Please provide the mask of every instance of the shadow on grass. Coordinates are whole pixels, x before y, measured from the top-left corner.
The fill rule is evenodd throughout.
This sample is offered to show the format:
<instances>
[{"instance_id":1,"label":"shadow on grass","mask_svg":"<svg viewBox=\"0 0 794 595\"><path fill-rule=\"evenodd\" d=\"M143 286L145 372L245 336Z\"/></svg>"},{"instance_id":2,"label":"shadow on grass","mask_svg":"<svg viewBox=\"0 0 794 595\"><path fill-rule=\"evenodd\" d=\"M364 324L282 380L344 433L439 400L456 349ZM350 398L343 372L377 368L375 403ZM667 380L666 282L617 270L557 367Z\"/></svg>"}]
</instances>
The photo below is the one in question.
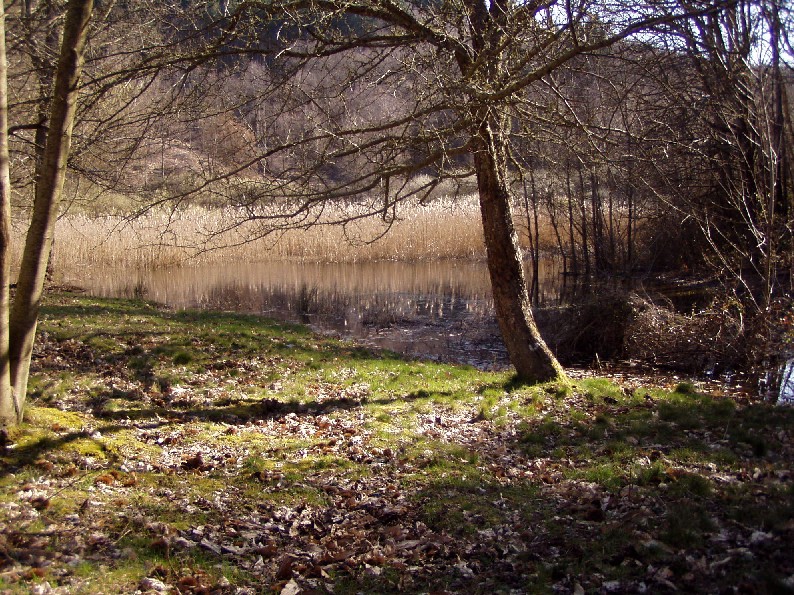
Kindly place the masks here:
<instances>
[{"instance_id":1,"label":"shadow on grass","mask_svg":"<svg viewBox=\"0 0 794 595\"><path fill-rule=\"evenodd\" d=\"M37 464L45 454L61 449L76 441L90 439L96 446L100 450L112 460L117 458L117 454L107 448L101 439L93 439L92 432L85 430L72 431L56 436L45 435L35 439L23 445L5 449L0 455L0 461L2 465L0 469L0 478L17 470ZM127 429L127 426L115 425L102 426L103 436ZM159 422L136 426L141 429L153 429L167 424L169 422Z\"/></svg>"},{"instance_id":2,"label":"shadow on grass","mask_svg":"<svg viewBox=\"0 0 794 595\"><path fill-rule=\"evenodd\" d=\"M792 593L789 578L794 571L787 544L794 542L794 485L791 480L789 431L794 425L794 410L759 403L737 409L731 400L700 395L675 393L664 399L635 397L624 402L598 402L594 423L566 410L526 423L514 446L525 453L525 458L511 459L516 479L506 483L472 469L445 470L428 481L416 495L421 519L431 528L476 543L467 562L477 578L464 592L489 592L489 581L528 592L545 592L554 583L555 591L573 592L579 582L587 592L726 592L740 584L757 593ZM525 584L516 587L506 579L520 574ZM512 475L510 467L499 471L499 477Z\"/></svg>"},{"instance_id":3,"label":"shadow on grass","mask_svg":"<svg viewBox=\"0 0 794 595\"><path fill-rule=\"evenodd\" d=\"M41 308L41 314L56 319L62 319L76 317L88 318L93 317L103 317L108 315L129 317L136 316L149 316L162 314L154 306L145 302L136 300L96 300L92 303L86 303L90 298L81 297L77 300L66 303L64 302L72 296L66 295L61 295L49 300Z\"/></svg>"},{"instance_id":4,"label":"shadow on grass","mask_svg":"<svg viewBox=\"0 0 794 595\"><path fill-rule=\"evenodd\" d=\"M676 450L679 454L702 455L704 462L727 464L743 459L764 457L769 451L774 452L782 443L769 428L785 428L794 426L794 409L758 403L737 408L733 400L726 398L715 398L705 395L673 393L670 397L658 401L651 397L622 404L597 403L594 407L594 419L590 421L550 416L527 422L521 438L526 451L535 456L550 456L565 451L596 458L602 453L609 457L619 451L631 456L669 454Z\"/></svg>"},{"instance_id":5,"label":"shadow on grass","mask_svg":"<svg viewBox=\"0 0 794 595\"><path fill-rule=\"evenodd\" d=\"M249 473L188 473L184 468L150 478L153 483L207 484L220 493L219 485L235 483L235 506L223 508L224 524L246 528L246 522L284 524L266 533L258 523L249 527L260 541L244 554L250 563L263 551L286 552L312 572L318 558L298 548L333 535L345 538L355 562L328 563L337 592L397 592L420 592L451 589L460 593L531 592L733 592L743 585L755 585L758 592L787 592L784 580L794 573L787 544L794 542L794 489L784 473L791 463L782 457L794 420L794 411L757 404L737 408L730 400L683 393L588 394L568 404L569 390L550 386L541 400L547 415L528 419L516 437L493 434L494 443L457 445L457 449L419 441L415 453L402 456L396 444L389 447L393 454L354 460L367 477L388 478L381 482L348 482L341 468L351 453L342 447L329 468L284 473L266 482ZM177 313L142 311L158 324L170 325L167 344L139 346L135 353L121 353L119 362L140 358L140 368L128 370L129 379L152 374L156 383L170 380L157 369L165 361L193 370L254 354L294 360L320 368L326 362L400 358L314 337L302 327L269 323L253 316L195 312ZM188 420L243 421L318 414L451 395L419 387L368 400L341 397L306 403L231 398L201 406L155 406L133 390L99 395L120 405L103 416L138 420L136 427L180 424ZM160 498L135 504L156 518L184 522L186 512L165 491ZM384 564L381 574L368 573L359 544L394 547L401 564ZM88 436L84 431L32 444L16 455L28 465L45 451ZM276 557L262 564L262 580L275 585L277 574L302 581L298 563L283 568L284 560ZM268 508L268 497L292 495L302 522L284 521L285 510ZM521 384L499 379L483 386L481 393L520 390ZM201 553L213 563L239 564L241 558L222 550ZM129 545L146 549L158 536L138 527ZM202 525L206 495L189 502L198 511L185 522ZM110 335L128 344L143 331L133 327ZM96 316L97 310L62 310L62 317ZM191 560L193 550L176 554L179 560ZM352 519L349 536L342 524Z\"/></svg>"},{"instance_id":6,"label":"shadow on grass","mask_svg":"<svg viewBox=\"0 0 794 595\"><path fill-rule=\"evenodd\" d=\"M267 398L246 402L233 400L223 407L215 405L202 408L183 407L178 409L171 407L133 408L116 408L111 411L103 411L99 416L110 419L121 419L140 420L164 418L176 422L191 420L215 422L221 421L237 423L260 420L276 419L290 415L301 417L314 417L324 415L334 411L348 411L362 408L368 405L387 405L427 399L435 395L450 396L452 392L432 393L420 390L409 394L387 398L376 398L356 399L344 397L331 398L318 402L307 402L283 401ZM135 395L129 395L130 402L136 400Z\"/></svg>"},{"instance_id":7,"label":"shadow on grass","mask_svg":"<svg viewBox=\"0 0 794 595\"><path fill-rule=\"evenodd\" d=\"M43 309L42 329L50 336L44 351L34 362L37 371L88 374L122 381L111 382L112 390L92 394L87 405L100 415L113 418L145 419L165 415L175 418L186 417L214 420L229 416L250 419L290 414L321 414L333 409L349 409L361 404L357 401L343 398L308 406L267 400L216 408L189 410L190 404L169 397L172 385L187 381L191 375L211 371L220 377L226 372L224 366L228 365L230 375L236 373L235 367L247 358L288 359L308 368L321 369L326 362L356 362L394 360L403 361L402 356L389 352L377 352L347 343L316 337L304 326L275 322L255 315L196 311L169 312L151 307L140 301L81 299L55 295ZM38 396L58 388L58 382L51 381L38 387ZM113 401L113 411L105 411L105 404ZM141 403L140 407L124 406L125 401L131 405ZM64 319L73 323L63 326Z\"/></svg>"}]
</instances>

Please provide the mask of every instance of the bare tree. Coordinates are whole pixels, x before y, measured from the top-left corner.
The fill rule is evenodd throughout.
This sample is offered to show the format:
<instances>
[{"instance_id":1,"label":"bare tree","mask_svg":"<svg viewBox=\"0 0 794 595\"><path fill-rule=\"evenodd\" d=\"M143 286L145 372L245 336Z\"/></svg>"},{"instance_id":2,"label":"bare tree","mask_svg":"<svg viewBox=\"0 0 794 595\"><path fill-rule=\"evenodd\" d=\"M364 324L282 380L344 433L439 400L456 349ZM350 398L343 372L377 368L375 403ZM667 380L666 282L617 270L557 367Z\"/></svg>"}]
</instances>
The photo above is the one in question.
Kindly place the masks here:
<instances>
[{"instance_id":1,"label":"bare tree","mask_svg":"<svg viewBox=\"0 0 794 595\"><path fill-rule=\"evenodd\" d=\"M60 55L55 74L46 141L39 173L32 220L27 234L16 294L9 314L7 301L0 303L5 308L0 314L2 322L8 317L8 343L0 346L0 352L8 354L10 387L4 384L0 391L0 396L4 401L0 405L4 423L21 422L35 333L54 227L63 187L75 110L75 102L89 22L93 7L93 0L70 0L64 23ZM8 224L7 202L4 198L3 225ZM2 163L3 143L0 141L0 167ZM6 340L5 323L0 338ZM7 134L5 126L1 140ZM4 242L2 249L6 250L8 245ZM0 379L6 381L4 373Z\"/></svg>"},{"instance_id":2,"label":"bare tree","mask_svg":"<svg viewBox=\"0 0 794 595\"><path fill-rule=\"evenodd\" d=\"M690 163L701 162L701 190L673 198L686 214L697 222L707 241L713 267L740 286L742 300L758 312L766 312L775 297L790 289L781 273L790 271L794 257L791 243L793 222L791 206L794 198L791 176L792 164L785 139L792 136L791 119L787 118L786 83L782 56L788 44L784 16L791 20L791 13L781 14L786 4L773 0L747 0L734 3L720 12L700 17L681 24L693 70L697 73L686 97L697 102L692 128L700 133L690 146Z\"/></svg>"},{"instance_id":3,"label":"bare tree","mask_svg":"<svg viewBox=\"0 0 794 595\"><path fill-rule=\"evenodd\" d=\"M249 74L250 61L211 60L182 79L186 96L199 89L204 100L214 95L217 108L252 113L256 104L256 156L221 174L205 169L199 182L184 191L184 198L202 192L228 196L230 174L241 180L229 201L236 207L229 225L217 233L235 231L245 236L240 241L289 227L341 223L350 226L360 217L379 215L386 223L398 215L401 202L424 196L440 179L476 175L491 280L498 321L512 362L522 380L537 381L565 377L562 369L539 335L533 319L512 212L515 172L511 146L525 91L578 56L606 48L645 29L714 10L714 2L693 8L665 1L644 7L582 3L561 9L549 3L472 0L433 3L380 0L306 2L302 1L244 3L216 25L226 39L234 39L234 55L261 56L265 76L259 92L242 97L229 92L229 85ZM596 171L587 173L595 209L601 208ZM611 223L599 212L589 233L603 235ZM419 189L408 182L416 173L430 173L434 181ZM357 203L357 215L337 214L329 205ZM263 176L239 175L255 165Z\"/></svg>"},{"instance_id":4,"label":"bare tree","mask_svg":"<svg viewBox=\"0 0 794 595\"><path fill-rule=\"evenodd\" d=\"M516 150L518 137L532 138L533 128L517 126L526 115L527 90L550 83L550 75L580 57L590 55L647 30L666 27L691 17L705 18L719 9L720 3L685 5L672 0L638 8L631 3L566 5L564 10L552 3L470 0L437 3L361 0L356 2L281 0L277 2L222 3L201 11L193 7L160 15L157 34L146 47L112 43L113 30L95 58L111 68L90 70L91 96L79 106L84 118L74 164L86 178L118 185L127 166L146 164L140 177L128 177L130 188L148 209L160 203L202 200L229 207L229 225L211 231L210 242L222 234L239 242L298 226L342 224L354 235L358 219L379 216L386 230L409 200L425 200L442 179L476 178L497 317L511 360L521 379L532 381L565 378L562 369L541 338L534 323L511 206L522 159ZM12 378L18 394L23 396L41 286L40 280L63 180L56 157L69 152L72 111L58 112L75 96L52 94L49 128L35 202L35 212L11 323ZM601 263L615 260L615 239L621 231L611 193L605 192L612 178L601 168L597 149L589 159L571 155L580 176L567 175L566 187L579 186L579 203L567 205L568 237L581 236L585 269L592 254ZM159 151L160 183L151 183L150 167ZM176 183L168 166L176 154L182 173ZM146 3L124 3L123 11L139 9ZM431 174L423 184L413 183L418 174ZM111 152L118 156L113 165L103 157ZM81 54L85 34L75 41Z\"/></svg>"},{"instance_id":5,"label":"bare tree","mask_svg":"<svg viewBox=\"0 0 794 595\"><path fill-rule=\"evenodd\" d=\"M8 118L7 60L5 38L5 14L4 3L0 3L0 425L18 421L20 406L13 393L11 382L11 370L9 354L10 260L11 212L11 194L9 166Z\"/></svg>"},{"instance_id":6,"label":"bare tree","mask_svg":"<svg viewBox=\"0 0 794 595\"><path fill-rule=\"evenodd\" d=\"M197 59L195 54L181 55L175 50L200 35L198 26L172 37L161 3L103 3L98 19L93 19L93 0L29 1L17 7L11 30L4 28L2 40L11 39L8 50L16 58L13 76L7 67L2 69L2 135L0 139L0 188L3 200L0 257L3 274L0 302L0 421L5 424L19 422L23 415L30 363L56 219L62 211L67 168L101 188L120 188L121 174L140 152L148 152L147 135L160 118L170 116L168 94L159 94L156 100L148 100L147 92L169 63L181 68ZM9 171L9 152L16 155L16 179L25 191L32 190L32 208L13 304L9 300L9 253L8 249L12 182L5 176ZM88 37L92 38L89 69L84 69ZM8 101L7 81L12 78L14 101ZM170 11L171 17L184 16L181 11ZM19 122L9 126L9 113ZM10 131L16 143L8 143ZM78 135L72 134L78 122Z\"/></svg>"}]
</instances>

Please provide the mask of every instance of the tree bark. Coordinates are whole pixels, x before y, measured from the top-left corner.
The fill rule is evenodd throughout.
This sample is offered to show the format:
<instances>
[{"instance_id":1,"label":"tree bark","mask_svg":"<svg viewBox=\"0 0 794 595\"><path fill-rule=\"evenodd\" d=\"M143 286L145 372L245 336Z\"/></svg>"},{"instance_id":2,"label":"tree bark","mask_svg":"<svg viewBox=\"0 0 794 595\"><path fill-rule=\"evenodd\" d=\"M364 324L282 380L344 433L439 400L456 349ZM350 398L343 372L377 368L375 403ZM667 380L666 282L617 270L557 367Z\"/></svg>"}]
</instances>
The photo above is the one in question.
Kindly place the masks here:
<instances>
[{"instance_id":1,"label":"tree bark","mask_svg":"<svg viewBox=\"0 0 794 595\"><path fill-rule=\"evenodd\" d=\"M8 117L7 67L5 39L5 18L4 3L0 3L0 426L19 423L21 410L12 392L9 356L9 325L10 279L10 195L11 191L9 168Z\"/></svg>"},{"instance_id":2,"label":"tree bark","mask_svg":"<svg viewBox=\"0 0 794 595\"><path fill-rule=\"evenodd\" d=\"M511 362L515 368L519 379L528 382L541 382L564 378L564 371L541 337L533 317L523 269L521 253L510 207L506 160L506 141L499 123L486 119L480 128L474 142L474 159L489 271L497 320Z\"/></svg>"},{"instance_id":3,"label":"tree bark","mask_svg":"<svg viewBox=\"0 0 794 595\"><path fill-rule=\"evenodd\" d=\"M47 266L50 254L55 222L60 204L70 146L76 105L77 87L81 71L83 54L94 0L70 0L67 9L60 54L55 76L49 118L49 128L36 186L32 219L27 235L14 302L10 314L10 362L12 387L18 403L24 404L27 387L30 363Z\"/></svg>"},{"instance_id":4,"label":"tree bark","mask_svg":"<svg viewBox=\"0 0 794 595\"><path fill-rule=\"evenodd\" d=\"M570 159L566 159L565 171L566 191L568 214L568 222L569 242L571 254L572 272L575 276L579 274L579 267L578 256L576 250L575 229L575 221L573 207L574 198L571 186L571 168Z\"/></svg>"},{"instance_id":5,"label":"tree bark","mask_svg":"<svg viewBox=\"0 0 794 595\"><path fill-rule=\"evenodd\" d=\"M51 0L45 2L43 6L27 0L24 7L24 18L28 23L29 31L27 39L27 51L30 57L38 83L38 96L36 108L36 119L38 126L35 131L34 146L36 179L40 177L47 135L47 121L50 111L49 102L53 84L55 66L51 57L57 53L59 37L57 27L53 23L56 19L56 8ZM42 33L39 29L41 21L47 22ZM38 11L42 14L33 14Z\"/></svg>"}]
</instances>

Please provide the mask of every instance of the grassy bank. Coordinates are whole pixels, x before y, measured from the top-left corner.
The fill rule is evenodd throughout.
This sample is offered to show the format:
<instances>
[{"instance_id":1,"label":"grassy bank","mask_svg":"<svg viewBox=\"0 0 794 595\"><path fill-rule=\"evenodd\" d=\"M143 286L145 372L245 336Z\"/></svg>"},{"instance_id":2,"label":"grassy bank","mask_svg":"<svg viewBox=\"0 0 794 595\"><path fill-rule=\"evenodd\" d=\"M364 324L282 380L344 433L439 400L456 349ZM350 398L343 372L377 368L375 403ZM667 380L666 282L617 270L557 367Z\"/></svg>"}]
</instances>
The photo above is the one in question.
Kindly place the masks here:
<instances>
[{"instance_id":1,"label":"grassy bank","mask_svg":"<svg viewBox=\"0 0 794 595\"><path fill-rule=\"evenodd\" d=\"M584 378L568 385L514 386L508 374L482 373L470 368L413 361L313 335L301 327L280 325L242 315L163 311L145 303L61 295L48 298L34 361L33 395L25 426L13 431L2 453L0 532L0 591L11 593L48 592L121 593L171 588L172 593L543 592L729 592L736 587L755 592L790 592L794 565L787 547L794 541L792 477L794 412L788 409L701 393L691 383L659 388L636 380L616 385L604 379Z\"/></svg>"}]
</instances>

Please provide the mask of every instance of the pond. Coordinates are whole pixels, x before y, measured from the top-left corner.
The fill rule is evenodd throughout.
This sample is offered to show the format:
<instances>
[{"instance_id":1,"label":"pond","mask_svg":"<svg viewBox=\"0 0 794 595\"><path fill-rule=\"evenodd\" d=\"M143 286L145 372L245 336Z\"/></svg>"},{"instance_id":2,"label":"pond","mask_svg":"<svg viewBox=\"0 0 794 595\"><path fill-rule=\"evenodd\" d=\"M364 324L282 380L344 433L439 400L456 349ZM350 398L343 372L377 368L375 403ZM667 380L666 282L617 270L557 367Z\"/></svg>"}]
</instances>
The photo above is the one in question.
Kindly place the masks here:
<instances>
[{"instance_id":1,"label":"pond","mask_svg":"<svg viewBox=\"0 0 794 595\"><path fill-rule=\"evenodd\" d=\"M495 320L488 275L485 263L453 261L413 263L384 262L349 264L310 264L289 262L241 263L140 271L118 270L86 270L65 275L64 282L84 287L90 294L106 297L143 297L178 309L194 308L254 313L285 321L305 323L316 330L414 356L472 364L483 369L498 369L509 365ZM560 275L553 261L541 266L540 300L547 303L560 296Z\"/></svg>"},{"instance_id":2,"label":"pond","mask_svg":"<svg viewBox=\"0 0 794 595\"><path fill-rule=\"evenodd\" d=\"M87 269L63 272L61 282L85 288L90 294L103 297L141 297L178 309L193 308L258 314L279 320L306 324L316 331L421 358L469 364L484 370L500 370L510 366L495 318L487 269L484 263L460 261L410 263L388 262L345 264L325 264L286 262L244 263L151 270L107 270ZM560 267L552 260L541 263L538 303L545 307L578 302L589 291L604 288L604 282L579 284L561 274ZM650 375L659 381L663 376L656 370L623 369L622 362L614 362L609 366L616 376ZM541 330L548 339L558 328L559 320L540 315ZM726 380L705 376L699 380L726 389ZM610 288L629 283L635 288L641 281L612 281ZM693 297L687 296L680 308L690 309ZM733 391L741 386L737 375L730 383ZM654 288L670 296L669 288L658 287ZM678 376L665 379L675 384Z\"/></svg>"}]
</instances>

